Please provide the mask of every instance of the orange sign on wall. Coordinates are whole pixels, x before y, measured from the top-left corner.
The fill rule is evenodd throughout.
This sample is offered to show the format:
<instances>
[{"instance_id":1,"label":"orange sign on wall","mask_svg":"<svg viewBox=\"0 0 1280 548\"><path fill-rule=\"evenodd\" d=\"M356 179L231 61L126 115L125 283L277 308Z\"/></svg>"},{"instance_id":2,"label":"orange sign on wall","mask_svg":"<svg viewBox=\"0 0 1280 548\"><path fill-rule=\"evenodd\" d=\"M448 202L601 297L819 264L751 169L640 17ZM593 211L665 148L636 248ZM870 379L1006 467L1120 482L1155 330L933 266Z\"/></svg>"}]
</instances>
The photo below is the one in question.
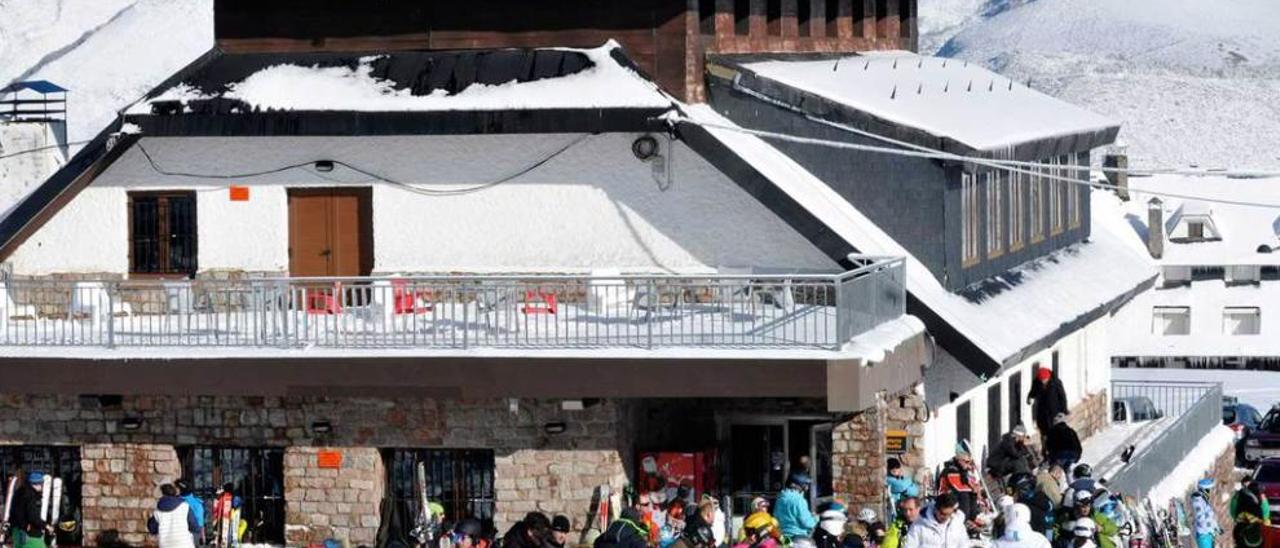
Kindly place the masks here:
<instances>
[{"instance_id":1,"label":"orange sign on wall","mask_svg":"<svg viewBox=\"0 0 1280 548\"><path fill-rule=\"evenodd\" d=\"M239 186L233 185L229 187L229 197L230 201L249 201L250 193L248 186Z\"/></svg>"},{"instance_id":2,"label":"orange sign on wall","mask_svg":"<svg viewBox=\"0 0 1280 548\"><path fill-rule=\"evenodd\" d=\"M317 455L317 467L321 469L340 469L343 461L343 454L339 451L319 451Z\"/></svg>"}]
</instances>

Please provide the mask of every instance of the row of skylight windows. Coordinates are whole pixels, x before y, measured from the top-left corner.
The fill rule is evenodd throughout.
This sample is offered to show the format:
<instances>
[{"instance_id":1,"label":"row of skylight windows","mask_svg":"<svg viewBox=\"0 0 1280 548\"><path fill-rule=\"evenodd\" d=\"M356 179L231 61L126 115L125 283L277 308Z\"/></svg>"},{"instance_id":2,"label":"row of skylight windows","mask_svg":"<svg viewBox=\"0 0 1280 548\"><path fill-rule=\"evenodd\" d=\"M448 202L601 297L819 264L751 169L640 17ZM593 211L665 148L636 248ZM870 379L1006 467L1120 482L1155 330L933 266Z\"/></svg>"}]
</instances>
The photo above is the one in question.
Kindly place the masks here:
<instances>
[{"instance_id":1,"label":"row of skylight windows","mask_svg":"<svg viewBox=\"0 0 1280 548\"><path fill-rule=\"evenodd\" d=\"M895 37L890 34L891 6L897 8L896 18L901 21L896 37L909 38L911 34L911 26L908 21L913 17L914 2L910 0L789 0L786 7L783 0L766 0L764 4L765 12L752 14L752 0L733 0L731 14L734 24L732 35L751 36L751 15L763 17L764 29L766 36L783 36L784 19L794 19L796 27L794 32L796 37L833 38L840 37L840 21L848 20L849 27L846 31L851 38L884 38ZM698 5L701 33L705 35L716 35L715 18L719 0L699 0ZM865 29L866 22L873 30L868 33Z\"/></svg>"},{"instance_id":2,"label":"row of skylight windows","mask_svg":"<svg viewBox=\"0 0 1280 548\"><path fill-rule=\"evenodd\" d=\"M1186 306L1158 306L1153 308L1152 319L1152 333L1158 335L1167 335L1174 336L1191 334L1191 308ZM1259 335L1261 328L1261 318L1260 307L1224 307L1222 315L1222 334L1229 335Z\"/></svg>"}]
</instances>

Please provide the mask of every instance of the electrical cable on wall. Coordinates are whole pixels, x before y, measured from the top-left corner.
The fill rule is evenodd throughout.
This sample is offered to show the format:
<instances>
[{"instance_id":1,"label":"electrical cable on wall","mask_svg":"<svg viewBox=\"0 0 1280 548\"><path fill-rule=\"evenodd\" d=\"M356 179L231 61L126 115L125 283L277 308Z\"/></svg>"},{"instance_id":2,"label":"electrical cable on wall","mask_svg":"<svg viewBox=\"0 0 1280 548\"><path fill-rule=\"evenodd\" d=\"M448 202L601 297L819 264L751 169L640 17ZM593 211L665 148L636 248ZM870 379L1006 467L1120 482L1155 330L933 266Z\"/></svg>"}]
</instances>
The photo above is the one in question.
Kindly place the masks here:
<instances>
[{"instance_id":1,"label":"electrical cable on wall","mask_svg":"<svg viewBox=\"0 0 1280 548\"><path fill-rule=\"evenodd\" d=\"M460 189L439 190L420 187L382 175L340 160L317 160L295 163L258 171L228 174L222 173L198 173L167 170L160 166L141 142L136 145L152 170L159 174L167 176L224 180L231 179L243 179L274 174L296 169L303 169L313 166L320 161L327 161L376 180L400 187L408 191L430 196L451 196L468 194L488 189L516 179L535 170L551 161L587 139L592 134L583 134L546 156L533 163L510 174L495 180ZM328 180L333 180L326 177L320 176Z\"/></svg>"}]
</instances>

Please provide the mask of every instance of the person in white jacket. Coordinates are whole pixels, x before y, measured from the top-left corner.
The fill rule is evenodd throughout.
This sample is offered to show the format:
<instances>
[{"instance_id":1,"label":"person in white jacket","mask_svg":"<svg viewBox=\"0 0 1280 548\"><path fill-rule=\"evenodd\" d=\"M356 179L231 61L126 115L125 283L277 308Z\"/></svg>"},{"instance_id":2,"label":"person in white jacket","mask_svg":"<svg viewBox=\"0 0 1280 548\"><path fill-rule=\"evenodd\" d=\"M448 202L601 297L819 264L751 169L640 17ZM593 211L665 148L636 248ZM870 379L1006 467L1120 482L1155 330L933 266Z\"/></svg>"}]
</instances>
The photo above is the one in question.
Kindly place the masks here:
<instances>
[{"instance_id":1,"label":"person in white jacket","mask_svg":"<svg viewBox=\"0 0 1280 548\"><path fill-rule=\"evenodd\" d=\"M159 500L148 524L149 533L157 536L157 543L160 548L195 548L194 534L200 529L193 513L188 505L180 495L178 489L171 484L163 484L161 488L162 496Z\"/></svg>"},{"instance_id":2,"label":"person in white jacket","mask_svg":"<svg viewBox=\"0 0 1280 548\"><path fill-rule=\"evenodd\" d=\"M969 539L965 525L965 515L959 508L959 502L954 493L947 492L940 495L935 499L934 503L923 511L920 518L911 525L902 543L902 548L964 548L969 546Z\"/></svg>"},{"instance_id":3,"label":"person in white jacket","mask_svg":"<svg viewBox=\"0 0 1280 548\"><path fill-rule=\"evenodd\" d=\"M993 548L1050 548L1051 544L1044 535L1033 530L1030 525L1031 512L1029 507L1021 503L1015 503L1009 507L1004 515L1005 527L1004 534L993 542Z\"/></svg>"}]
</instances>

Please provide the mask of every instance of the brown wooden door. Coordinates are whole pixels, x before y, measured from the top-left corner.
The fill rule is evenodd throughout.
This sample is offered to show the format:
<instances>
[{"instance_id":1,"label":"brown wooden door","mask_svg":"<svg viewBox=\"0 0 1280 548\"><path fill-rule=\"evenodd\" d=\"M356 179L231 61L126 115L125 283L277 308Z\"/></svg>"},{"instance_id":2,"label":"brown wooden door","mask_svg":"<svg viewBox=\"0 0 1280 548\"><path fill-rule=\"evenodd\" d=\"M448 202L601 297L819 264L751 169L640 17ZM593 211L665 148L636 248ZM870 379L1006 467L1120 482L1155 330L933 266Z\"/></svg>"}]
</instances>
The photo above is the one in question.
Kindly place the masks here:
<instances>
[{"instance_id":1,"label":"brown wooden door","mask_svg":"<svg viewBox=\"0 0 1280 548\"><path fill-rule=\"evenodd\" d=\"M289 208L290 276L367 276L372 269L371 191L367 188L348 189L325 188L321 189L291 189L288 193Z\"/></svg>"}]
</instances>

